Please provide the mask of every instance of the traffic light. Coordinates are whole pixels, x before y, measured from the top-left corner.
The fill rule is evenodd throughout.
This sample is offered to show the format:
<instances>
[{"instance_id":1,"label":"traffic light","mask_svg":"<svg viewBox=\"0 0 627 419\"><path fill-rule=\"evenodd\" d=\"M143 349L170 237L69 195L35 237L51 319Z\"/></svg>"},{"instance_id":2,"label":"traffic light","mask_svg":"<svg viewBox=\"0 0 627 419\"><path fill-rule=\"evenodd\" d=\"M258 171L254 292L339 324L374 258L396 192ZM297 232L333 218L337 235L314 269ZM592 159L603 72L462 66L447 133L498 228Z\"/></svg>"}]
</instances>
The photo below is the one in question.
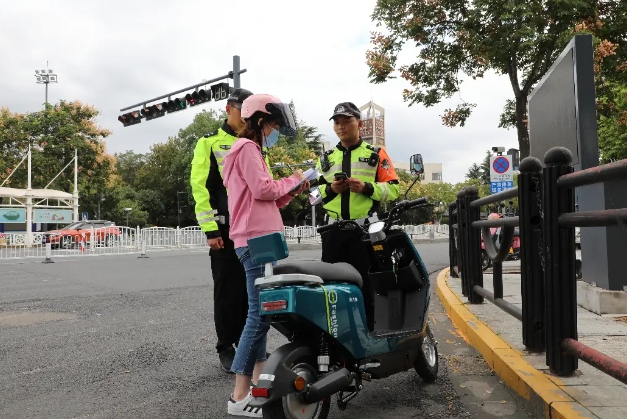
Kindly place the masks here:
<instances>
[{"instance_id":1,"label":"traffic light","mask_svg":"<svg viewBox=\"0 0 627 419\"><path fill-rule=\"evenodd\" d=\"M198 105L207 102L211 100L211 91L207 91L203 89L191 93L186 95L185 98L190 107Z\"/></svg>"},{"instance_id":2,"label":"traffic light","mask_svg":"<svg viewBox=\"0 0 627 419\"><path fill-rule=\"evenodd\" d=\"M180 98L176 98L172 101L174 102L175 110L173 111L178 111L181 110L186 109L187 105L186 100ZM172 111L168 111L171 112L173 112Z\"/></svg>"},{"instance_id":3,"label":"traffic light","mask_svg":"<svg viewBox=\"0 0 627 419\"><path fill-rule=\"evenodd\" d=\"M164 108L163 104L158 104L145 108L141 110L141 114L145 117L147 121L160 117L164 116L166 112L165 108Z\"/></svg>"},{"instance_id":4,"label":"traffic light","mask_svg":"<svg viewBox=\"0 0 627 419\"><path fill-rule=\"evenodd\" d=\"M123 123L124 128L125 127L141 123L141 120L142 116L141 116L139 111L135 111L124 114L118 117L118 120Z\"/></svg>"}]
</instances>

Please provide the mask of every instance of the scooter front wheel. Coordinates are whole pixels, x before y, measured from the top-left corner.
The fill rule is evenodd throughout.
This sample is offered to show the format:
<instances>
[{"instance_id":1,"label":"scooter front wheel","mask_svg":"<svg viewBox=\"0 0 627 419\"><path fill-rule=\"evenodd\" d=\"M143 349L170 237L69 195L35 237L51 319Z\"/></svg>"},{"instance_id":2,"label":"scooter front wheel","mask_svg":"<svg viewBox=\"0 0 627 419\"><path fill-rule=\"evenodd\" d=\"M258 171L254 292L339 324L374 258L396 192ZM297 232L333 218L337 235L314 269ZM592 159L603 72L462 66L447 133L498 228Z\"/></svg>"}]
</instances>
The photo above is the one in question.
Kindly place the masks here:
<instances>
[{"instance_id":1,"label":"scooter front wheel","mask_svg":"<svg viewBox=\"0 0 627 419\"><path fill-rule=\"evenodd\" d=\"M262 411L264 419L327 419L329 414L330 408L331 398L329 397L317 403L308 404L303 402L300 393L296 392L285 396L263 407ZM304 378L308 384L312 384L318 380L318 375L312 359L303 359L296 361L290 369L298 375Z\"/></svg>"},{"instance_id":2,"label":"scooter front wheel","mask_svg":"<svg viewBox=\"0 0 627 419\"><path fill-rule=\"evenodd\" d=\"M426 333L422 340L418 356L415 361L414 367L419 376L426 382L433 382L437 377L439 366L437 344L428 324L427 326Z\"/></svg>"}]
</instances>

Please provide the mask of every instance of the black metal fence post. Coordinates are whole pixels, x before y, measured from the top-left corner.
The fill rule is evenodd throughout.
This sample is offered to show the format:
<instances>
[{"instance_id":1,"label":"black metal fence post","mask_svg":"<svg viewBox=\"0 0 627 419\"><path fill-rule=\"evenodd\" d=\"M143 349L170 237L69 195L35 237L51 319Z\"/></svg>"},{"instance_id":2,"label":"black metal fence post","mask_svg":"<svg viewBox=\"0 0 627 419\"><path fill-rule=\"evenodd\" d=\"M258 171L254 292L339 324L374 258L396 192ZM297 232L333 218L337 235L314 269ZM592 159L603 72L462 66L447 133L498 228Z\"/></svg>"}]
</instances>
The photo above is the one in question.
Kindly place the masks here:
<instances>
[{"instance_id":1,"label":"black metal fence post","mask_svg":"<svg viewBox=\"0 0 627 419\"><path fill-rule=\"evenodd\" d=\"M474 291L474 286L479 286L483 287L483 272L481 266L481 233L480 229L472 227L472 222L480 220L480 207L472 207L471 203L479 198L478 193L478 187L471 186L466 189L464 200L466 205L467 237L465 244L469 247L467 252L468 258L465 262L467 266L466 272L469 277L467 283L469 292L468 299L471 304L480 304L484 302L484 297Z\"/></svg>"},{"instance_id":2,"label":"black metal fence post","mask_svg":"<svg viewBox=\"0 0 627 419\"><path fill-rule=\"evenodd\" d=\"M458 249L459 245L456 238L456 232L457 220L456 203L451 203L453 204L449 204L448 212L449 226L449 249L450 269L449 273L450 277L458 278L456 269L458 269Z\"/></svg>"},{"instance_id":3,"label":"black metal fence post","mask_svg":"<svg viewBox=\"0 0 627 419\"><path fill-rule=\"evenodd\" d=\"M462 294L468 298L469 293L470 283L470 277L467 271L468 267L468 248L469 248L467 240L469 226L467 222L467 209L465 198L465 189L461 189L457 195L457 220L458 226L457 230L458 238L458 263L459 273L461 276Z\"/></svg>"},{"instance_id":4,"label":"black metal fence post","mask_svg":"<svg viewBox=\"0 0 627 419\"><path fill-rule=\"evenodd\" d=\"M519 226L521 246L521 287L523 320L522 325L523 343L528 350L534 352L542 352L545 348L545 311L544 263L541 253L543 249L541 242L542 238L541 222L542 218L542 165L539 159L532 157L526 157L520 164L520 173L518 177Z\"/></svg>"},{"instance_id":5,"label":"black metal fence post","mask_svg":"<svg viewBox=\"0 0 627 419\"><path fill-rule=\"evenodd\" d=\"M561 346L562 341L567 338L577 340L577 311L575 265L575 242L574 227L560 227L558 221L560 214L574 212L574 192L565 188L558 188L557 181L561 176L572 172L572 155L567 148L557 147L549 150L544 157L545 167L543 171L543 209L544 213L543 224L543 255L545 263L545 277L546 297L545 301L546 317L546 362L552 372L561 376L571 375L578 367L578 359L562 351Z\"/></svg>"}]
</instances>

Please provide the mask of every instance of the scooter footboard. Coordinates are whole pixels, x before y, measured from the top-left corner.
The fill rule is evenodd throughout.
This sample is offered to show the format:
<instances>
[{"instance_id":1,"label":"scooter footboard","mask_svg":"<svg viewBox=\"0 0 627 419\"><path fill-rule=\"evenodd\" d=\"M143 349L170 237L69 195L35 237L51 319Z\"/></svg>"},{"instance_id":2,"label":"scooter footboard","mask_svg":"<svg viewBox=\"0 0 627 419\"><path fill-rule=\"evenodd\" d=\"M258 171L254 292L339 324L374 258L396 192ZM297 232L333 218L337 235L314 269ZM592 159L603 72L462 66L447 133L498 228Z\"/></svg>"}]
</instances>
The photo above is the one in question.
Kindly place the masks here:
<instances>
[{"instance_id":1,"label":"scooter footboard","mask_svg":"<svg viewBox=\"0 0 627 419\"><path fill-rule=\"evenodd\" d=\"M272 353L265 365L256 387L253 393L253 397L249 404L252 407L262 407L284 396L295 392L294 385L294 381L299 376L290 369L292 365L299 361L315 359L315 355L312 349L299 343L289 343L280 347Z\"/></svg>"}]
</instances>

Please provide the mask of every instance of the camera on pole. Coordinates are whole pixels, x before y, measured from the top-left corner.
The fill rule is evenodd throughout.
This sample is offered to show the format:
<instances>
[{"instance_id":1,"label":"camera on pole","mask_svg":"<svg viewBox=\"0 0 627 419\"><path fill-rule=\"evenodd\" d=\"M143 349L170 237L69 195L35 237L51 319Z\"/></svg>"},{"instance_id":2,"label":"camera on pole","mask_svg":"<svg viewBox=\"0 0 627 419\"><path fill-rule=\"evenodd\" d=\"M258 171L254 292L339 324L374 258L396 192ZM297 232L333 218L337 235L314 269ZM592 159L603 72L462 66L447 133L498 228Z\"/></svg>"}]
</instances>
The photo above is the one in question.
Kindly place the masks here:
<instances>
[{"instance_id":1,"label":"camera on pole","mask_svg":"<svg viewBox=\"0 0 627 419\"><path fill-rule=\"evenodd\" d=\"M141 123L142 117L147 121L164 116L168 114L176 112L205 103L212 101L226 100L235 88L240 88L240 75L246 72L246 69L240 69L240 56L233 56L233 70L224 75L171 93L121 109L122 112L137 107L142 106L141 110L132 111L119 116L118 119L125 127ZM206 87L211 83L230 78L234 80L234 87L230 87L228 82L222 82ZM183 93L183 92L194 89L194 91L187 93L182 97L171 98L171 96ZM167 100L160 103L148 106L148 103L168 98ZM201 86L205 87L199 90Z\"/></svg>"}]
</instances>

